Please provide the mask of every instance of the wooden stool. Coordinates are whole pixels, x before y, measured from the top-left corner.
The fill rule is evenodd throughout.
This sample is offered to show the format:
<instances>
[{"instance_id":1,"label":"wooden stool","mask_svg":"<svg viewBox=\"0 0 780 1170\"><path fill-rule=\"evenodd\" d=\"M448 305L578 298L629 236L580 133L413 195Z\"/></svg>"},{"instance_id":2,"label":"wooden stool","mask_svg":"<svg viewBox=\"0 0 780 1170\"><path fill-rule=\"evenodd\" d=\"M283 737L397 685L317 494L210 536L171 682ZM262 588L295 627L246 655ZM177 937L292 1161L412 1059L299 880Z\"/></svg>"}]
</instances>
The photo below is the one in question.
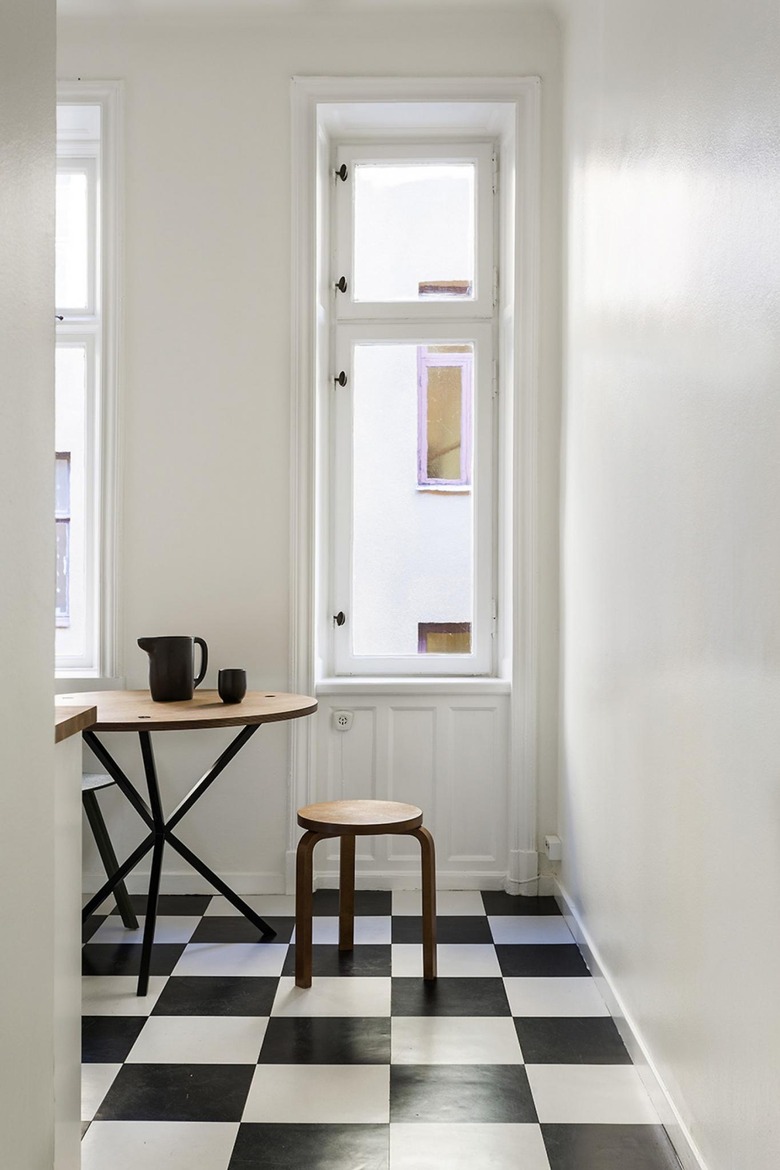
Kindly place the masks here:
<instances>
[{"instance_id":1,"label":"wooden stool","mask_svg":"<svg viewBox=\"0 0 780 1170\"><path fill-rule=\"evenodd\" d=\"M355 839L357 835L404 834L416 837L421 846L423 941L423 971L425 980L436 979L436 906L434 841L429 831L422 826L423 812L415 805L379 800L343 800L310 805L298 810L297 823L306 830L297 847L296 874L296 915L295 982L297 987L306 988L312 984L312 911L313 849L324 838L340 837L339 951L353 950L355 875Z\"/></svg>"}]
</instances>

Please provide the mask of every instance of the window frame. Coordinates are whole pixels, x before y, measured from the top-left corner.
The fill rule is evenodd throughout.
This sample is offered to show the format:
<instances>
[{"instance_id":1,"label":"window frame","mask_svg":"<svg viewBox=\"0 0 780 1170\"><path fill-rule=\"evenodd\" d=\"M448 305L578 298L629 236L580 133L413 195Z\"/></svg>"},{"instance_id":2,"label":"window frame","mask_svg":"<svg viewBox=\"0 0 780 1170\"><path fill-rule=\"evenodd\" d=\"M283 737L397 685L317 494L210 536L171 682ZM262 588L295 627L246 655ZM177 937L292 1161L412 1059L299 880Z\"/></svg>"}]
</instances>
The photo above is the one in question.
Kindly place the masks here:
<instances>
[{"instance_id":1,"label":"window frame","mask_svg":"<svg viewBox=\"0 0 780 1170\"><path fill-rule=\"evenodd\" d=\"M353 221L354 193L352 199L339 198L339 179L334 202L334 217L330 227L335 268L334 282L344 276L347 282L347 293L337 293L333 303L335 320L370 319L374 320L491 319L494 313L495 289L495 260L494 142L488 141L470 141L470 136L461 136L450 141L430 140L423 142L389 140L378 130L371 144L336 141L333 162L333 174L343 166L347 167L349 190L354 192L352 182L356 165L363 163L389 164L420 163L474 163L476 168L475 199L475 296L468 298L426 298L416 301L358 301L354 300L355 268Z\"/></svg>"},{"instance_id":2,"label":"window frame","mask_svg":"<svg viewBox=\"0 0 780 1170\"><path fill-rule=\"evenodd\" d=\"M55 676L67 680L68 690L82 677L88 687L103 679L106 686L119 682L118 660L119 599L117 566L118 528L118 382L121 310L122 226L121 179L122 83L117 81L59 81L57 87L57 107L97 106L100 110L100 137L96 139L87 125L65 115L57 131L57 170L87 170L90 206L93 210L88 231L88 303L86 307L56 306L55 347L84 347L86 357L85 450L87 482L85 492L87 633L84 653L69 655L55 652Z\"/></svg>"},{"instance_id":3,"label":"window frame","mask_svg":"<svg viewBox=\"0 0 780 1170\"><path fill-rule=\"evenodd\" d=\"M518 774L536 774L538 642L538 456L541 206L541 79L537 76L499 77L327 77L312 75L291 78L292 181L291 288L292 305L290 431L291 551L290 574L290 673L293 689L322 696L397 694L411 696L512 694L513 765ZM497 625L498 666L495 678L332 678L323 651L333 618L328 591L321 572L321 546L330 523L327 496L329 434L321 402L333 387L326 309L332 296L333 265L318 236L317 222L329 214L334 186L329 143L349 133L358 142L379 125L407 138L444 137L454 125L475 135L497 133L501 146L500 252L503 276L499 291L497 411L499 448L498 585L500 591ZM306 803L314 765L310 729L302 720L294 730L292 767L297 803Z\"/></svg>"}]
</instances>

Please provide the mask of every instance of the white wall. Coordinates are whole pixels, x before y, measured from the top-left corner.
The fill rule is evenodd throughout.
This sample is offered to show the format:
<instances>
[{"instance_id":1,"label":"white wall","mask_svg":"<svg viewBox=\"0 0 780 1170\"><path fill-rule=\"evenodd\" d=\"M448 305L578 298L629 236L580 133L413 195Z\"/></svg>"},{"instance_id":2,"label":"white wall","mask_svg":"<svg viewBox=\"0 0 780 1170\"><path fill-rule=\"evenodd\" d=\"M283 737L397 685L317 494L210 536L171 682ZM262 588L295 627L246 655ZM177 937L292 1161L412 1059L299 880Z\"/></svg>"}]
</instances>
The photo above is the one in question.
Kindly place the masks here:
<instances>
[{"instance_id":1,"label":"white wall","mask_svg":"<svg viewBox=\"0 0 780 1170\"><path fill-rule=\"evenodd\" d=\"M780 865L780 544L776 530L780 491L780 234L778 230L780 9L770 0L595 0L577 5L570 34L568 100L569 324L565 417L563 782L562 787L563 881L602 962L710 1170L775 1170L780 1160L780 1014L777 1007Z\"/></svg>"},{"instance_id":2,"label":"white wall","mask_svg":"<svg viewBox=\"0 0 780 1170\"><path fill-rule=\"evenodd\" d=\"M0 649L4 668L0 675L0 932L5 954L0 969L0 1146L3 1164L18 1170L49 1170L54 1158L53 1017L54 852L53 625L54 536L52 518L53 484L53 332L54 68L55 13L53 0L5 0L0 19L0 406Z\"/></svg>"},{"instance_id":3,"label":"white wall","mask_svg":"<svg viewBox=\"0 0 780 1170\"><path fill-rule=\"evenodd\" d=\"M129 686L146 685L146 657L135 644L138 635L182 632L208 639L213 661L205 685L213 685L219 665L246 666L252 686L282 689L288 686L289 652L290 171L290 77L299 75L541 75L543 80L544 308L541 339L543 480L540 507L548 521L557 514L557 471L559 40L557 23L544 12L495 10L488 21L479 12L422 5L417 10L323 11L319 5L290 16L266 10L242 21L170 18L117 21L61 19L59 34L59 76L125 80L126 261L125 342L123 369L123 513L121 582L124 598L124 666ZM283 888L287 817L288 732L277 726L263 729L185 824L186 838L241 889ZM555 540L548 538L542 551L543 602L542 771L548 780L542 810L548 832L554 821L556 683ZM161 773L172 802L179 797L185 777L197 776L226 737L211 732L159 738ZM117 841L122 852L139 834L117 796L108 811L125 819ZM136 759L137 747L120 743L123 759ZM196 881L182 865L182 889Z\"/></svg>"}]
</instances>

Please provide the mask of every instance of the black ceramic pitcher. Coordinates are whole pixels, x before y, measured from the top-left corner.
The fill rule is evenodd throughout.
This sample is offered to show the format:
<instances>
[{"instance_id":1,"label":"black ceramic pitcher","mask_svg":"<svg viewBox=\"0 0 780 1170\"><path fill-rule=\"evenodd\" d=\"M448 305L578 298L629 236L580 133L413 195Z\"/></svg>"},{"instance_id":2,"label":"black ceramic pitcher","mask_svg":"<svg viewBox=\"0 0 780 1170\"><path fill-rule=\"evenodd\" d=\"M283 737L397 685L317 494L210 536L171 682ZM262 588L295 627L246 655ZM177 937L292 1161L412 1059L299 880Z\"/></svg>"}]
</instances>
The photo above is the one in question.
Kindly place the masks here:
<instances>
[{"instance_id":1,"label":"black ceramic pitcher","mask_svg":"<svg viewBox=\"0 0 780 1170\"><path fill-rule=\"evenodd\" d=\"M208 661L208 650L206 642L199 637L183 636L140 637L137 644L148 653L150 661L150 687L151 697L154 701L163 702L192 699L196 688L205 677ZM201 649L201 668L198 676L194 677L194 646L197 642Z\"/></svg>"}]
</instances>

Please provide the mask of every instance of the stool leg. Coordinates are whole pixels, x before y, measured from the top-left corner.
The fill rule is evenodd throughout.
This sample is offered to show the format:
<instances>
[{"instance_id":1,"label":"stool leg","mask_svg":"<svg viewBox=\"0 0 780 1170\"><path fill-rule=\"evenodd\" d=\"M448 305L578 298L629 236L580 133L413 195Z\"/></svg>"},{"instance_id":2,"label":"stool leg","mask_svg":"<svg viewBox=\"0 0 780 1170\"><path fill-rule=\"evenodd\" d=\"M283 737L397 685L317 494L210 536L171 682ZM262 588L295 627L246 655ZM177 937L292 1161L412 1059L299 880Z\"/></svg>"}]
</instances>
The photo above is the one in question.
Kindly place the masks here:
<instances>
[{"instance_id":1,"label":"stool leg","mask_svg":"<svg viewBox=\"0 0 780 1170\"><path fill-rule=\"evenodd\" d=\"M352 951L354 942L355 861L356 840L354 834L345 834L340 837L340 881L339 904L339 951Z\"/></svg>"},{"instance_id":2,"label":"stool leg","mask_svg":"<svg viewBox=\"0 0 780 1170\"><path fill-rule=\"evenodd\" d=\"M82 793L83 806L95 840L96 845L105 869L107 877L111 878L119 867L118 863L95 793L89 789ZM114 895L124 926L130 930L137 930L139 924L131 903L125 883L121 880L114 889Z\"/></svg>"},{"instance_id":3,"label":"stool leg","mask_svg":"<svg viewBox=\"0 0 780 1170\"><path fill-rule=\"evenodd\" d=\"M313 851L316 844L321 839L321 835L309 830L302 835L297 848L296 861L296 932L295 955L295 985L302 988L310 988L312 981L312 967Z\"/></svg>"},{"instance_id":4,"label":"stool leg","mask_svg":"<svg viewBox=\"0 0 780 1170\"><path fill-rule=\"evenodd\" d=\"M422 825L411 834L419 840L421 848L422 901L423 937L423 970L424 980L429 981L435 980L437 975L436 927L436 883L435 850L432 834Z\"/></svg>"}]
</instances>

